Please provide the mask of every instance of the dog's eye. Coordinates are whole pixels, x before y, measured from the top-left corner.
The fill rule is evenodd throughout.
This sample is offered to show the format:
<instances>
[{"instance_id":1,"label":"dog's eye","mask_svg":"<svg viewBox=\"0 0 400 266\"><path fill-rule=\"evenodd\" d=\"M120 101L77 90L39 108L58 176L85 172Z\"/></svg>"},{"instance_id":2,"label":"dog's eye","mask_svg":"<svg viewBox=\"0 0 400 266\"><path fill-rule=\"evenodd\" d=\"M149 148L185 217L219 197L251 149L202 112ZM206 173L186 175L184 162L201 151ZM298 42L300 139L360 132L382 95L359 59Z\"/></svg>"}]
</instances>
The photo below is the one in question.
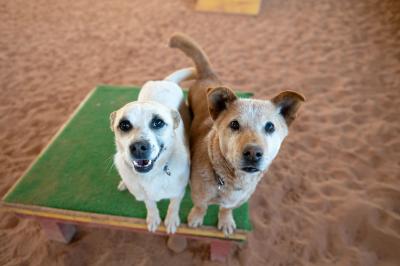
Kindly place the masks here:
<instances>
[{"instance_id":1,"label":"dog's eye","mask_svg":"<svg viewBox=\"0 0 400 266\"><path fill-rule=\"evenodd\" d=\"M158 129L162 128L165 124L165 122L159 118L154 118L151 122L151 128L154 129Z\"/></svg>"},{"instance_id":2,"label":"dog's eye","mask_svg":"<svg viewBox=\"0 0 400 266\"><path fill-rule=\"evenodd\" d=\"M132 126L131 123L127 120L121 120L118 126L120 130L124 132L129 132L127 131L131 130Z\"/></svg>"},{"instance_id":3,"label":"dog's eye","mask_svg":"<svg viewBox=\"0 0 400 266\"><path fill-rule=\"evenodd\" d=\"M270 134L274 132L275 131L275 127L273 123L271 122L267 122L265 125L265 129L266 133Z\"/></svg>"},{"instance_id":4,"label":"dog's eye","mask_svg":"<svg viewBox=\"0 0 400 266\"><path fill-rule=\"evenodd\" d=\"M238 121L237 120L233 120L232 122L231 120L229 127L234 131L236 131L240 129L240 125Z\"/></svg>"}]
</instances>

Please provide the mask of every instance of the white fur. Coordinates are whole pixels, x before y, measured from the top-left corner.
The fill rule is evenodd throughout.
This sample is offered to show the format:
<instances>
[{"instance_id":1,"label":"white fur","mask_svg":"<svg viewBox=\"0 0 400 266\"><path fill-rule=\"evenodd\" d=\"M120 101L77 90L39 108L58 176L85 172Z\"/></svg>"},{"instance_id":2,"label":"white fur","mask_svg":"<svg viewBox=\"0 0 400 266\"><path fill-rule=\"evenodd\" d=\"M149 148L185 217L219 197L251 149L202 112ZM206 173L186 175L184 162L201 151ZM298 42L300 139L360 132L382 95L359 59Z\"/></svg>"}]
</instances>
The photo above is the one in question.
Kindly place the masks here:
<instances>
[{"instance_id":1,"label":"white fur","mask_svg":"<svg viewBox=\"0 0 400 266\"><path fill-rule=\"evenodd\" d=\"M183 94L182 90L179 85L171 81L162 80L164 81L149 81L144 84L142 88L138 97L138 102L145 102L149 101L152 102L156 102L163 105L168 107L174 110L177 110L183 99Z\"/></svg>"},{"instance_id":2,"label":"white fur","mask_svg":"<svg viewBox=\"0 0 400 266\"><path fill-rule=\"evenodd\" d=\"M122 180L118 187L120 191L127 189L136 199L145 203L147 210L147 223L149 231L156 231L161 221L157 207L156 202L162 199L171 199L165 222L167 233L174 233L179 225L179 206L189 179L190 169L190 155L183 122L181 118L177 127L173 127L175 121L173 115L178 113L179 108L184 101L184 97L181 88L175 83L193 77L193 72L186 69L175 72L169 76L171 80L155 81L149 81L144 84L136 102L129 103L116 112L113 125L114 132L118 130L117 126L122 117L129 120L134 127L129 134L116 133L116 141L117 151L114 157L114 162ZM153 167L148 173L140 173L135 170L129 150L129 145L139 139L148 141L152 148L151 158L155 158L160 151L159 142L160 138L165 145ZM148 127L149 123L154 113L159 114L169 127L163 134L155 132ZM167 164L168 171L164 170Z\"/></svg>"}]
</instances>

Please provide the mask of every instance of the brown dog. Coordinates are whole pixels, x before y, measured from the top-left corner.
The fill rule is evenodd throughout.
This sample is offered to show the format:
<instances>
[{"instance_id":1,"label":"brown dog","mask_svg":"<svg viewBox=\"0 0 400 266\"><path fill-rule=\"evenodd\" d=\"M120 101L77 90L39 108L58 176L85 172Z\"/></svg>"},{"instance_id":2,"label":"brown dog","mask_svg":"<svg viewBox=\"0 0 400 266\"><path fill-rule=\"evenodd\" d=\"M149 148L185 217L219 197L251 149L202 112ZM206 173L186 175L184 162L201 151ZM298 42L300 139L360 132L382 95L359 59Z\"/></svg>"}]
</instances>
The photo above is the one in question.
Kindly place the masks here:
<instances>
[{"instance_id":1,"label":"brown dog","mask_svg":"<svg viewBox=\"0 0 400 266\"><path fill-rule=\"evenodd\" d=\"M236 225L232 215L232 209L238 207L250 198L255 189L257 184L278 152L281 144L288 133L288 127L295 118L304 97L296 92L286 91L279 94L271 100L238 99L232 90L223 86L212 70L205 54L197 44L186 36L181 34L175 34L170 41L170 46L181 50L194 61L198 74L196 82L189 90L189 105L193 115L193 119L190 134L191 158L191 182L192 198L194 205L188 217L189 226L196 227L202 224L205 213L209 204L216 204L220 205L218 227L226 234L231 234L235 230Z\"/></svg>"}]
</instances>

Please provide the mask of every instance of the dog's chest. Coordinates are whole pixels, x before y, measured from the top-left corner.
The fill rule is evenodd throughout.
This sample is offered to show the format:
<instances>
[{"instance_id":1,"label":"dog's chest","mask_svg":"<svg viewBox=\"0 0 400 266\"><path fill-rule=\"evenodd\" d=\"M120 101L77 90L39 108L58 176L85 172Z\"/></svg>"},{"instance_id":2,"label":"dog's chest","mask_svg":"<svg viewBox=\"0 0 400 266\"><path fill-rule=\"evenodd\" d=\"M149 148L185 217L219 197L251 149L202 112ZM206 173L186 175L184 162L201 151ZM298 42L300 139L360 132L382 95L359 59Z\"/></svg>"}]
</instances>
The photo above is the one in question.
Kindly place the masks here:
<instances>
[{"instance_id":1,"label":"dog's chest","mask_svg":"<svg viewBox=\"0 0 400 266\"><path fill-rule=\"evenodd\" d=\"M177 197L181 195L182 191L185 187L185 180L181 177L177 176L169 175L165 173L159 173L158 175L147 178L123 178L125 184L130 192L134 195L137 200L145 200L147 199L157 201L164 199L172 198Z\"/></svg>"},{"instance_id":2,"label":"dog's chest","mask_svg":"<svg viewBox=\"0 0 400 266\"><path fill-rule=\"evenodd\" d=\"M217 200L220 205L225 208L234 208L238 207L242 204L247 201L254 191L258 182L257 181L249 182L238 184L229 184L225 186L220 187L217 192Z\"/></svg>"},{"instance_id":3,"label":"dog's chest","mask_svg":"<svg viewBox=\"0 0 400 266\"><path fill-rule=\"evenodd\" d=\"M243 203L248 199L252 192L248 189L231 189L221 188L218 192L217 199L220 205L225 208L233 208L237 207Z\"/></svg>"},{"instance_id":4,"label":"dog's chest","mask_svg":"<svg viewBox=\"0 0 400 266\"><path fill-rule=\"evenodd\" d=\"M153 200L158 201L162 199L178 197L182 192L182 188L185 188L184 182L179 176L175 176L164 173L160 173L157 177L150 179L145 180L145 179L140 180L141 185L147 197L148 198Z\"/></svg>"}]
</instances>

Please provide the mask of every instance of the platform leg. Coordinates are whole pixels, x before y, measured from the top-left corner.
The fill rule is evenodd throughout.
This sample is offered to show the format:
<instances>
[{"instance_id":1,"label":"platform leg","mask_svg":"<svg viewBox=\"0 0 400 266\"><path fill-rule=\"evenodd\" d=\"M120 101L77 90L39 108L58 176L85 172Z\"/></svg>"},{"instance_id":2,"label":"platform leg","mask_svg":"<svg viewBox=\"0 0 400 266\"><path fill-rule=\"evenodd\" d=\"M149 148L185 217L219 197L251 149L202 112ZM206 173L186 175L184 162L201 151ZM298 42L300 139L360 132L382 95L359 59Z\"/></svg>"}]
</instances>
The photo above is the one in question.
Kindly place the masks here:
<instances>
[{"instance_id":1,"label":"platform leg","mask_svg":"<svg viewBox=\"0 0 400 266\"><path fill-rule=\"evenodd\" d=\"M186 249L187 245L187 241L186 237L182 236L174 235L172 235L168 237L167 245L169 249L176 253L180 253L184 251Z\"/></svg>"},{"instance_id":2,"label":"platform leg","mask_svg":"<svg viewBox=\"0 0 400 266\"><path fill-rule=\"evenodd\" d=\"M212 240L210 244L210 259L213 261L225 262L230 253L232 247L232 243L229 241L224 241Z\"/></svg>"},{"instance_id":3,"label":"platform leg","mask_svg":"<svg viewBox=\"0 0 400 266\"><path fill-rule=\"evenodd\" d=\"M40 219L39 221L43 230L44 230L46 234L49 239L67 244L71 241L76 232L76 228L74 225L65 223L61 223L49 220Z\"/></svg>"}]
</instances>

